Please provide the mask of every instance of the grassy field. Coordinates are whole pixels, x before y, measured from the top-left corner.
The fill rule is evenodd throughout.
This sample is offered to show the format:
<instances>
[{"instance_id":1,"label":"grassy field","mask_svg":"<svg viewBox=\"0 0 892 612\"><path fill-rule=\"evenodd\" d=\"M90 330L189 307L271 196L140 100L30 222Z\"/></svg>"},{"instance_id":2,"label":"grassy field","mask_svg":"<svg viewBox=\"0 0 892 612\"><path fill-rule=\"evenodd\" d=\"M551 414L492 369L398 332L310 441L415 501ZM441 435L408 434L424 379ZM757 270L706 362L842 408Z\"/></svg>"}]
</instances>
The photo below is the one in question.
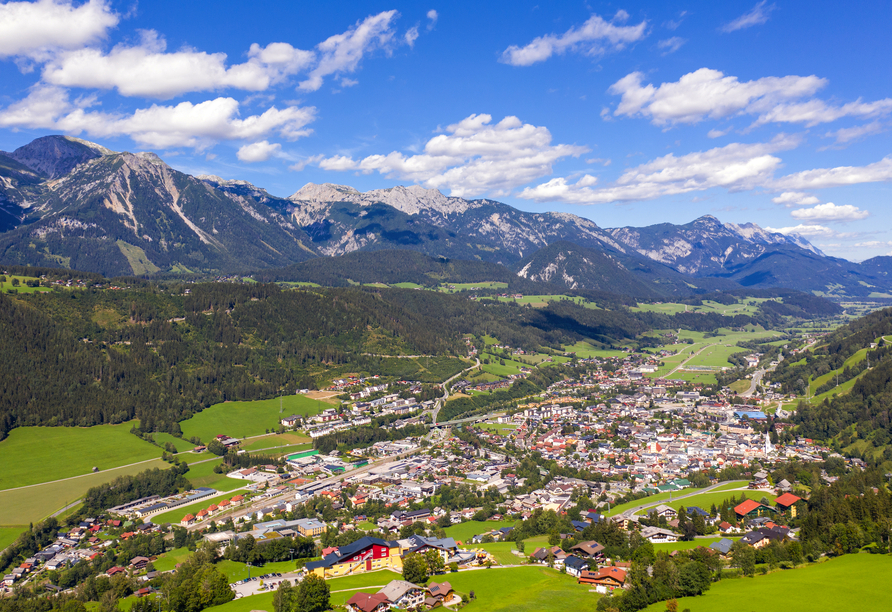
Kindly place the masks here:
<instances>
[{"instance_id":1,"label":"grassy field","mask_svg":"<svg viewBox=\"0 0 892 612\"><path fill-rule=\"evenodd\" d=\"M545 567L532 566L513 568L494 568L449 573L436 577L437 581L449 581L455 590L466 595L473 590L477 598L462 609L474 611L562 612L568 610L593 610L599 596L590 592L588 586L576 584L576 580L570 576ZM399 574L383 570L360 575L329 580L332 606L341 606L358 591L375 592L392 580L401 578ZM249 612L253 610L272 612L272 592L232 601L219 607L209 608L214 612Z\"/></svg>"},{"instance_id":2,"label":"grassy field","mask_svg":"<svg viewBox=\"0 0 892 612\"><path fill-rule=\"evenodd\" d=\"M94 465L101 471L159 457L163 450L129 433L135 422L129 422L116 425L104 425L87 428L61 427L24 427L13 429L8 438L0 442L0 464L4 468L0 473L0 490L47 482L91 473Z\"/></svg>"},{"instance_id":3,"label":"grassy field","mask_svg":"<svg viewBox=\"0 0 892 612\"><path fill-rule=\"evenodd\" d=\"M465 543L475 535L482 534L497 529L505 527L513 527L516 521L468 521L447 527L444 531L447 537L451 537L458 541Z\"/></svg>"},{"instance_id":4,"label":"grassy field","mask_svg":"<svg viewBox=\"0 0 892 612\"><path fill-rule=\"evenodd\" d=\"M178 453L191 451L196 446L188 441L173 436L167 433L155 433L152 438L163 447L167 443L173 444Z\"/></svg>"},{"instance_id":5,"label":"grassy field","mask_svg":"<svg viewBox=\"0 0 892 612\"><path fill-rule=\"evenodd\" d=\"M28 529L28 525L19 525L17 526L6 526L0 527L0 551L2 551L16 540L20 534Z\"/></svg>"},{"instance_id":6,"label":"grassy field","mask_svg":"<svg viewBox=\"0 0 892 612\"><path fill-rule=\"evenodd\" d=\"M486 372L500 377L504 377L510 374L516 374L520 373L520 368L525 367L529 368L534 367L508 358L505 358L488 353L485 353L480 356L482 361L487 358L492 362L488 364L482 363L481 369ZM505 366L500 364L500 360L504 362Z\"/></svg>"},{"instance_id":7,"label":"grassy field","mask_svg":"<svg viewBox=\"0 0 892 612\"><path fill-rule=\"evenodd\" d=\"M518 425L514 424L483 423L482 423L474 425L485 430L491 431L505 435L515 431Z\"/></svg>"},{"instance_id":8,"label":"grassy field","mask_svg":"<svg viewBox=\"0 0 892 612\"><path fill-rule=\"evenodd\" d=\"M503 282L480 282L476 283L452 283L442 284L439 291L451 293L459 291L473 291L483 289L507 289L508 284Z\"/></svg>"},{"instance_id":9,"label":"grassy field","mask_svg":"<svg viewBox=\"0 0 892 612\"><path fill-rule=\"evenodd\" d=\"M180 424L184 438L197 437L206 443L219 433L240 438L262 435L278 427L282 418L295 414L302 415L311 415L320 413L323 409L331 407L329 404L300 395L290 395L285 397L265 400L238 402L229 402L213 405Z\"/></svg>"},{"instance_id":10,"label":"grassy field","mask_svg":"<svg viewBox=\"0 0 892 612\"><path fill-rule=\"evenodd\" d=\"M628 354L620 350L604 349L598 348L589 343L584 341L580 341L572 345L564 345L563 349L567 352L575 353L578 358L601 358L623 356Z\"/></svg>"},{"instance_id":11,"label":"grassy field","mask_svg":"<svg viewBox=\"0 0 892 612\"><path fill-rule=\"evenodd\" d=\"M89 488L111 481L121 475L132 475L151 468L167 469L170 465L158 459L152 461L103 471L85 476L18 489L0 491L0 525L19 525L39 521L56 511L81 498Z\"/></svg>"},{"instance_id":12,"label":"grassy field","mask_svg":"<svg viewBox=\"0 0 892 612\"><path fill-rule=\"evenodd\" d=\"M701 489L685 489L679 492L679 491L660 493L637 500L614 506L608 511L604 513L607 516L613 516L621 513L627 510L643 504L648 504L653 502L668 501L670 497L675 498L681 495L690 494Z\"/></svg>"},{"instance_id":13,"label":"grassy field","mask_svg":"<svg viewBox=\"0 0 892 612\"><path fill-rule=\"evenodd\" d=\"M492 555L500 565L516 565L525 562L526 557L516 555L512 552L517 550L514 542L508 541L506 542L497 542L482 544L468 544L466 548L473 549L481 549L486 551ZM532 546L529 551L525 551L527 555L532 553L536 546Z\"/></svg>"},{"instance_id":14,"label":"grassy field","mask_svg":"<svg viewBox=\"0 0 892 612\"><path fill-rule=\"evenodd\" d=\"M0 291L6 293L11 289L13 292L24 293L45 292L52 291L52 288L44 287L28 287L25 283L29 280L37 280L36 277L32 277L9 275L5 275L7 280L4 282L0 282ZM19 282L19 286L13 286L13 279L17 279Z\"/></svg>"},{"instance_id":15,"label":"grassy field","mask_svg":"<svg viewBox=\"0 0 892 612\"><path fill-rule=\"evenodd\" d=\"M250 452L254 452L260 450L276 449L301 445L306 445L310 446L311 439L298 433L288 432L283 434L275 434L254 439L249 442L241 444L241 448Z\"/></svg>"},{"instance_id":16,"label":"grassy field","mask_svg":"<svg viewBox=\"0 0 892 612\"><path fill-rule=\"evenodd\" d=\"M222 492L227 491L231 491L245 486L246 481L239 479L230 478L223 474L217 474L212 470L223 461L221 459L209 461L203 461L199 463L190 465L190 470L186 473L186 478L191 482L194 487L207 487L215 489Z\"/></svg>"},{"instance_id":17,"label":"grassy field","mask_svg":"<svg viewBox=\"0 0 892 612\"><path fill-rule=\"evenodd\" d=\"M232 497L235 493L230 492L224 495L214 496L203 499L196 503L180 507L173 510L152 516L150 519L153 523L160 525L167 523L179 524L183 517L190 513L194 515L201 510L207 508L211 505ZM243 485L249 482L243 481Z\"/></svg>"},{"instance_id":18,"label":"grassy field","mask_svg":"<svg viewBox=\"0 0 892 612\"><path fill-rule=\"evenodd\" d=\"M171 550L158 557L153 563L154 566L157 571L169 571L174 569L176 565L184 561L191 553L186 547Z\"/></svg>"},{"instance_id":19,"label":"grassy field","mask_svg":"<svg viewBox=\"0 0 892 612\"><path fill-rule=\"evenodd\" d=\"M892 609L892 592L886 587L892 579L892 558L885 555L847 555L818 564L793 570L781 571L753 578L727 579L715 584L702 596L678 599L678 610L689 609L693 612L744 612L781 608L786 612L812 612L816 610L847 610L856 608L861 612L884 612ZM662 612L667 608L664 601L646 608L646 612Z\"/></svg>"},{"instance_id":20,"label":"grassy field","mask_svg":"<svg viewBox=\"0 0 892 612\"><path fill-rule=\"evenodd\" d=\"M681 507L698 506L708 512L713 504L717 506L727 499L733 497L738 499L742 493L749 499L759 501L764 497L773 502L777 496L768 492L758 491L729 491L713 491L693 496L689 498L667 502L666 505L675 509Z\"/></svg>"}]
</instances>

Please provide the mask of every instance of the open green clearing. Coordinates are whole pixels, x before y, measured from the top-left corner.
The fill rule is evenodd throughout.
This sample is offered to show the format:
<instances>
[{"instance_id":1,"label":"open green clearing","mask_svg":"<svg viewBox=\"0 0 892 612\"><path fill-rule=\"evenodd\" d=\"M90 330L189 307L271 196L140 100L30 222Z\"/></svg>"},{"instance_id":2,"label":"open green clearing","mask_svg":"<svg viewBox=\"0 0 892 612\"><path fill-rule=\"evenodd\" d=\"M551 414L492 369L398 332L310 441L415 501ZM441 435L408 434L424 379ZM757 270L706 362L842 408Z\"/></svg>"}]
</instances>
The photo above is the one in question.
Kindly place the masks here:
<instances>
[{"instance_id":1,"label":"open green clearing","mask_svg":"<svg viewBox=\"0 0 892 612\"><path fill-rule=\"evenodd\" d=\"M885 555L856 554L844 556L811 566L777 572L752 578L728 579L715 583L703 596L678 599L678 610L689 609L693 612L748 612L781 608L786 612L812 612L816 610L845 610L857 608L861 612L884 612L892 609L892 592L886 587L892 580L892 558ZM644 609L648 612L663 612L667 608L664 601Z\"/></svg>"},{"instance_id":2,"label":"open green clearing","mask_svg":"<svg viewBox=\"0 0 892 612\"><path fill-rule=\"evenodd\" d=\"M540 308L547 306L549 302L556 301L569 301L591 309L599 309L597 305L581 297L562 295L523 295L522 297L516 298L512 296L502 297L496 297L484 296L479 299L493 299L505 302L514 302L521 305L529 304L531 307Z\"/></svg>"},{"instance_id":3,"label":"open green clearing","mask_svg":"<svg viewBox=\"0 0 892 612\"><path fill-rule=\"evenodd\" d=\"M604 513L607 516L612 516L644 504L648 504L671 499L670 496L674 498L702 490L700 489L685 489L683 490L656 494L643 498L614 506L608 511Z\"/></svg>"},{"instance_id":4,"label":"open green clearing","mask_svg":"<svg viewBox=\"0 0 892 612\"><path fill-rule=\"evenodd\" d=\"M757 490L737 491L713 491L693 496L689 498L664 502L664 504L677 510L682 506L687 507L696 506L708 511L714 503L718 507L724 500L732 498L739 499L742 494L755 501L759 501L764 497L773 502L777 496L771 493ZM647 513L645 509L635 514Z\"/></svg>"},{"instance_id":5,"label":"open green clearing","mask_svg":"<svg viewBox=\"0 0 892 612\"><path fill-rule=\"evenodd\" d=\"M564 345L563 348L567 353L575 353L577 357L582 359L591 358L599 358L620 357L628 355L624 351L609 349L603 349L595 347L591 343L584 341L580 341L572 345Z\"/></svg>"},{"instance_id":6,"label":"open green clearing","mask_svg":"<svg viewBox=\"0 0 892 612\"><path fill-rule=\"evenodd\" d=\"M163 447L167 443L172 443L178 453L191 451L196 446L188 441L173 436L167 433L153 433L153 440Z\"/></svg>"},{"instance_id":7,"label":"open green clearing","mask_svg":"<svg viewBox=\"0 0 892 612\"><path fill-rule=\"evenodd\" d=\"M0 551L2 551L17 539L19 535L28 529L27 525L20 525L18 526L8 526L0 527Z\"/></svg>"},{"instance_id":8,"label":"open green clearing","mask_svg":"<svg viewBox=\"0 0 892 612\"><path fill-rule=\"evenodd\" d=\"M101 471L159 457L163 450L129 433L135 421L115 425L103 425L87 428L63 427L22 427L13 429L6 440L0 441L0 464L4 468L0 474L0 490L47 482L91 473L94 466Z\"/></svg>"},{"instance_id":9,"label":"open green clearing","mask_svg":"<svg viewBox=\"0 0 892 612\"><path fill-rule=\"evenodd\" d=\"M515 521L468 521L447 527L444 531L447 537L451 537L458 541L464 543L468 546L473 546L468 542L473 536L483 534L491 531L497 529L514 526Z\"/></svg>"},{"instance_id":10,"label":"open green clearing","mask_svg":"<svg viewBox=\"0 0 892 612\"><path fill-rule=\"evenodd\" d=\"M505 542L497 542L481 544L469 544L465 546L470 549L481 549L486 551L491 554L500 565L515 565L525 563L528 557L524 556L520 556L516 555L512 552L517 550L514 542L507 541ZM534 546L530 551L531 554L535 548Z\"/></svg>"},{"instance_id":11,"label":"open green clearing","mask_svg":"<svg viewBox=\"0 0 892 612\"><path fill-rule=\"evenodd\" d=\"M481 423L474 426L476 427L504 435L508 435L516 430L517 426L516 424Z\"/></svg>"},{"instance_id":12,"label":"open green clearing","mask_svg":"<svg viewBox=\"0 0 892 612\"><path fill-rule=\"evenodd\" d=\"M164 572L175 569L176 565L183 562L191 553L188 548L184 547L168 551L158 557L153 563L156 570Z\"/></svg>"},{"instance_id":13,"label":"open green clearing","mask_svg":"<svg viewBox=\"0 0 892 612\"><path fill-rule=\"evenodd\" d=\"M481 355L481 369L486 372L497 376L504 377L513 374L517 374L521 372L520 368L524 367L529 368L533 366L506 358L487 353ZM491 363L487 364L482 362L487 357ZM500 365L502 360L505 365Z\"/></svg>"},{"instance_id":14,"label":"open green clearing","mask_svg":"<svg viewBox=\"0 0 892 612\"><path fill-rule=\"evenodd\" d=\"M282 434L275 434L254 439L239 446L241 448L250 452L254 452L260 450L281 448L307 444L311 443L311 438L295 433L289 432Z\"/></svg>"},{"instance_id":15,"label":"open green clearing","mask_svg":"<svg viewBox=\"0 0 892 612\"><path fill-rule=\"evenodd\" d=\"M226 499L230 499L236 493L230 492L224 495L214 496L203 499L196 503L180 507L173 510L149 517L149 520L158 525L162 525L168 523L179 524L183 517L190 513L194 515L201 510ZM249 481L241 481L245 484L250 484ZM243 491L242 495L246 494Z\"/></svg>"},{"instance_id":16,"label":"open green clearing","mask_svg":"<svg viewBox=\"0 0 892 612\"><path fill-rule=\"evenodd\" d=\"M17 525L40 521L54 512L83 497L88 489L113 480L121 475L133 475L148 469L156 468L167 469L170 465L157 458L151 461L103 471L69 479L16 489L0 491L0 525Z\"/></svg>"},{"instance_id":17,"label":"open green clearing","mask_svg":"<svg viewBox=\"0 0 892 612\"><path fill-rule=\"evenodd\" d=\"M206 487L215 489L222 492L228 492L245 486L247 481L227 477L225 474L214 473L213 469L222 462L222 458L217 460L205 461L190 465L190 469L185 476L192 483L193 487Z\"/></svg>"},{"instance_id":18,"label":"open green clearing","mask_svg":"<svg viewBox=\"0 0 892 612\"><path fill-rule=\"evenodd\" d=\"M0 282L0 291L5 293L9 290L20 293L48 292L53 290L52 288L44 287L30 287L26 285L26 281L40 280L35 277L9 275L5 275L7 279L5 282ZM19 286L13 286L12 281L16 278L19 282Z\"/></svg>"},{"instance_id":19,"label":"open green clearing","mask_svg":"<svg viewBox=\"0 0 892 612\"><path fill-rule=\"evenodd\" d=\"M180 424L185 439L196 437L206 443L219 434L225 434L233 437L242 438L261 435L278 428L281 419L294 414L304 416L315 415L332 406L318 400L314 400L302 395L291 395L273 399L252 401L234 401L213 405Z\"/></svg>"},{"instance_id":20,"label":"open green clearing","mask_svg":"<svg viewBox=\"0 0 892 612\"><path fill-rule=\"evenodd\" d=\"M483 289L507 289L508 284L503 282L479 282L475 283L452 283L442 284L440 287L440 291L451 293L461 291L471 291Z\"/></svg>"}]
</instances>

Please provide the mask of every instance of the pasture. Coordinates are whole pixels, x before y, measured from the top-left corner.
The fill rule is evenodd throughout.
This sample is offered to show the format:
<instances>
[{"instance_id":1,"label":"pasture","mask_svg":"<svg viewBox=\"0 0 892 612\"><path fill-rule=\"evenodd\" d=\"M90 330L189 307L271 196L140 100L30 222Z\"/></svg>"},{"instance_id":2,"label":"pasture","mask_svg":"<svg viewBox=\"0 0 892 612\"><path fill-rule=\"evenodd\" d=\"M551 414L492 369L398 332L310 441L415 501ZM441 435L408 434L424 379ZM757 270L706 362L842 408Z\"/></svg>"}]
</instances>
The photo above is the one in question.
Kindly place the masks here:
<instances>
[{"instance_id":1,"label":"pasture","mask_svg":"<svg viewBox=\"0 0 892 612\"><path fill-rule=\"evenodd\" d=\"M689 488L679 491L660 493L652 495L636 500L617 505L611 508L606 512L602 513L608 516L613 516L641 505L670 500L670 497L674 498L702 490Z\"/></svg>"},{"instance_id":2,"label":"pasture","mask_svg":"<svg viewBox=\"0 0 892 612\"><path fill-rule=\"evenodd\" d=\"M190 465L190 469L185 476L191 482L194 487L206 487L215 489L222 492L228 492L245 486L246 481L239 479L230 478L223 474L214 473L213 469L221 463L222 459L215 459L217 460L204 461Z\"/></svg>"},{"instance_id":3,"label":"pasture","mask_svg":"<svg viewBox=\"0 0 892 612\"><path fill-rule=\"evenodd\" d=\"M569 610L593 610L600 596L589 591L590 586L577 584L575 578L546 567L538 566L481 569L447 574L440 579L448 580L456 591L465 595L473 591L476 597L462 610L488 612L509 611L516 612L563 612Z\"/></svg>"},{"instance_id":4,"label":"pasture","mask_svg":"<svg viewBox=\"0 0 892 612\"><path fill-rule=\"evenodd\" d=\"M589 358L598 358L623 357L627 355L624 351L609 349L603 349L595 347L591 343L584 341L580 341L572 345L564 345L563 348L567 353L575 353L577 357L582 359Z\"/></svg>"},{"instance_id":5,"label":"pasture","mask_svg":"<svg viewBox=\"0 0 892 612\"><path fill-rule=\"evenodd\" d=\"M274 434L253 439L240 445L240 448L252 452L263 450L269 450L273 451L276 449L301 445L307 445L311 443L311 438L292 432L287 432L283 434Z\"/></svg>"},{"instance_id":6,"label":"pasture","mask_svg":"<svg viewBox=\"0 0 892 612\"><path fill-rule=\"evenodd\" d=\"M6 526L0 527L0 551L2 551L16 540L20 534L29 529L27 525L19 525L17 526Z\"/></svg>"},{"instance_id":7,"label":"pasture","mask_svg":"<svg viewBox=\"0 0 892 612\"><path fill-rule=\"evenodd\" d=\"M48 287L30 287L26 285L26 281L40 280L34 277L11 275L4 275L6 278L5 282L0 282L0 290L4 293L10 292L15 293L25 293L46 292L54 290ZM13 283L14 280L18 281L18 285L16 287Z\"/></svg>"},{"instance_id":8,"label":"pasture","mask_svg":"<svg viewBox=\"0 0 892 612\"><path fill-rule=\"evenodd\" d=\"M206 443L219 434L225 434L233 437L242 438L262 435L276 429L280 424L281 419L293 414L307 416L320 413L323 409L331 407L329 404L300 395L291 395L273 399L250 401L234 401L213 405L179 424L185 438L190 439L196 437Z\"/></svg>"},{"instance_id":9,"label":"pasture","mask_svg":"<svg viewBox=\"0 0 892 612\"><path fill-rule=\"evenodd\" d=\"M704 595L678 599L678 610L689 609L693 612L748 612L782 607L785 612L811 612L816 609L843 610L857 607L860 612L883 612L892 609L892 592L886 587L892 580L892 558L886 555L861 554L846 555L817 564L792 570L777 571L767 575L750 578L726 579L714 584ZM658 602L646 608L646 612L665 612L666 602Z\"/></svg>"},{"instance_id":10,"label":"pasture","mask_svg":"<svg viewBox=\"0 0 892 612\"><path fill-rule=\"evenodd\" d=\"M166 462L157 459L137 464L115 468L55 482L49 482L24 488L0 491L0 525L19 525L42 520L54 512L83 497L89 488L111 481L122 475L133 475L148 469L157 468L166 469L170 467Z\"/></svg>"},{"instance_id":11,"label":"pasture","mask_svg":"<svg viewBox=\"0 0 892 612\"><path fill-rule=\"evenodd\" d=\"M66 427L22 427L13 429L7 438L0 443L0 463L4 468L0 474L0 490L42 483L91 473L94 466L102 471L159 457L163 450L129 433L136 421L115 425L103 425L86 428Z\"/></svg>"}]
</instances>

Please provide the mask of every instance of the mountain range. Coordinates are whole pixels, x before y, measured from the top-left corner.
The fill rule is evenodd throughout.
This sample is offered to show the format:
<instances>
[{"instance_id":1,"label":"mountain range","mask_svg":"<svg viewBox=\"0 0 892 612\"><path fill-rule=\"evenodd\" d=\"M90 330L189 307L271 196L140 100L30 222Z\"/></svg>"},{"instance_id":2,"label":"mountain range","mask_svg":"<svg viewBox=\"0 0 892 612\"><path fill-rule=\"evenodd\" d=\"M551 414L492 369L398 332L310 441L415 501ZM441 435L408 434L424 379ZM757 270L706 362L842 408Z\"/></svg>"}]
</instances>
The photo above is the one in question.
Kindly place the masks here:
<instances>
[{"instance_id":1,"label":"mountain range","mask_svg":"<svg viewBox=\"0 0 892 612\"><path fill-rule=\"evenodd\" d=\"M569 287L657 297L747 287L783 287L831 297L892 297L892 258L875 258L859 264L827 256L802 238L769 232L753 224L736 225L707 215L684 225L662 224L645 227L601 228L594 221L566 213L530 213L490 199L466 200L412 185L362 192L347 186L309 184L287 198L276 197L250 183L211 176L192 176L173 169L152 153L119 153L87 141L64 136L45 136L0 157L0 263L60 266L112 275L167 273L236 274L289 266L309 259L385 250L412 250L437 258L477 261L502 266L525 279Z\"/></svg>"}]
</instances>

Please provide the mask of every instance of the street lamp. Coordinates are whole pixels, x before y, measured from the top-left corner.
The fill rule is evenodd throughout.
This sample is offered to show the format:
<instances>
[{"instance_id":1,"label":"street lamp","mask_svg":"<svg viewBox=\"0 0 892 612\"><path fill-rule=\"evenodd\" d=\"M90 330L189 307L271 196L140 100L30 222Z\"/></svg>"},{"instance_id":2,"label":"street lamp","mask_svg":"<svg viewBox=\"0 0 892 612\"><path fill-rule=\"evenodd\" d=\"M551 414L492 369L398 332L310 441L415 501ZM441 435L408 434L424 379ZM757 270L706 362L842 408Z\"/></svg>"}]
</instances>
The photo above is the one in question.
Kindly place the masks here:
<instances>
[{"instance_id":1,"label":"street lamp","mask_svg":"<svg viewBox=\"0 0 892 612\"><path fill-rule=\"evenodd\" d=\"M250 574L250 570L252 566L253 565L249 562L247 562L246 565L248 573L248 578L249 580L251 576Z\"/></svg>"},{"instance_id":2,"label":"street lamp","mask_svg":"<svg viewBox=\"0 0 892 612\"><path fill-rule=\"evenodd\" d=\"M294 552L295 552L293 548L291 549L289 549L289 551L291 556L291 560L293 563L293 556Z\"/></svg>"}]
</instances>

